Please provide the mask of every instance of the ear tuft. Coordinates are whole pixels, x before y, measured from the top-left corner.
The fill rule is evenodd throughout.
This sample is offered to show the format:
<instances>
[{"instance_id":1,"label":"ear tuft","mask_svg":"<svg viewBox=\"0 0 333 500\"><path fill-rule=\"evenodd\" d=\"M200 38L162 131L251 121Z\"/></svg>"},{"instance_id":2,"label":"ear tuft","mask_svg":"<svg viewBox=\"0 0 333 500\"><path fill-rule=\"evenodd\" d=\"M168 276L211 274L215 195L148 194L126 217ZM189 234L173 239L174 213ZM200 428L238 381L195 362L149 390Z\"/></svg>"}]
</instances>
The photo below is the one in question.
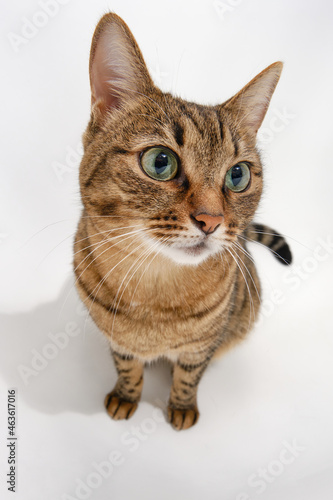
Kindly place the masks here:
<instances>
[{"instance_id":1,"label":"ear tuft","mask_svg":"<svg viewBox=\"0 0 333 500\"><path fill-rule=\"evenodd\" d=\"M267 111L270 101L280 77L283 66L283 62L276 62L269 66L259 74L240 91L223 105L223 108L229 110L237 121L235 125L245 129L250 136L255 137L257 132L261 125Z\"/></svg>"},{"instance_id":2,"label":"ear tuft","mask_svg":"<svg viewBox=\"0 0 333 500\"><path fill-rule=\"evenodd\" d=\"M101 116L116 107L120 107L123 101L129 98L132 98L139 93L147 93L153 87L153 83L150 77L140 50L131 32L125 23L120 17L113 13L109 13L102 17L96 28L94 33L91 47L89 68L92 99L92 105L97 105L99 112Z\"/></svg>"}]
</instances>

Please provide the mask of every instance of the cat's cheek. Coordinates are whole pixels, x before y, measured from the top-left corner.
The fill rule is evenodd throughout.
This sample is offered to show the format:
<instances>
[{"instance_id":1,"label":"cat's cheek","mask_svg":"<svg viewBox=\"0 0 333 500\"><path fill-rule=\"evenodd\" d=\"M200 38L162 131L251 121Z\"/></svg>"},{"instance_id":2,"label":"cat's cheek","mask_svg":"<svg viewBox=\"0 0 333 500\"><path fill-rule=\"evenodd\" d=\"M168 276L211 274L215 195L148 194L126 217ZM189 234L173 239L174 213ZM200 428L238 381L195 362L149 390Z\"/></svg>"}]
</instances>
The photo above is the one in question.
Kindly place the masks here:
<instances>
[{"instance_id":1,"label":"cat's cheek","mask_svg":"<svg viewBox=\"0 0 333 500\"><path fill-rule=\"evenodd\" d=\"M225 210L225 222L227 226L231 228L233 225L234 221L238 221L235 223L240 227L244 227L250 222L254 215L259 203L261 195L261 189L252 189L246 191L242 193L229 193L226 199Z\"/></svg>"}]
</instances>

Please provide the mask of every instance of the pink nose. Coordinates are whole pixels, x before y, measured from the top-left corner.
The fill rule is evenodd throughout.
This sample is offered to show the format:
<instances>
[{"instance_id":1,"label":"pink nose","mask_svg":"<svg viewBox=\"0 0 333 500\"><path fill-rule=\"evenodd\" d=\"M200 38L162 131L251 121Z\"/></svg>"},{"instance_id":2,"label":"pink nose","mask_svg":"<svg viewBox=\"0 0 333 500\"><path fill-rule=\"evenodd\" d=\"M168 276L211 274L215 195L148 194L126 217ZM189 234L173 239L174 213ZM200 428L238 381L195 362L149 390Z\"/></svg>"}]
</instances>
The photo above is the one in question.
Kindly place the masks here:
<instances>
[{"instance_id":1,"label":"pink nose","mask_svg":"<svg viewBox=\"0 0 333 500\"><path fill-rule=\"evenodd\" d=\"M215 216L204 213L193 216L193 217L197 222L201 230L206 234L210 234L214 232L221 223L223 219L222 215Z\"/></svg>"}]
</instances>

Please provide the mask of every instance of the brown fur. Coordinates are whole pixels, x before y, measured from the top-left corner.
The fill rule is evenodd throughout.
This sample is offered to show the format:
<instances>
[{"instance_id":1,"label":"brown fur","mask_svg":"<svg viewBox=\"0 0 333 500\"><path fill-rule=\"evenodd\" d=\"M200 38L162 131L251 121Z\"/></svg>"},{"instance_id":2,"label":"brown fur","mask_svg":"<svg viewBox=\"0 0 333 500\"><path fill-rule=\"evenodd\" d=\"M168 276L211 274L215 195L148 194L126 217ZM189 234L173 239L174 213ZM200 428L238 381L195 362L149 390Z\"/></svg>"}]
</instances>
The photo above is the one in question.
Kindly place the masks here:
<instances>
[{"instance_id":1,"label":"brown fur","mask_svg":"<svg viewBox=\"0 0 333 500\"><path fill-rule=\"evenodd\" d=\"M259 282L253 262L245 248L245 238L258 240L251 222L262 193L262 166L255 145L255 135L263 118L281 71L281 63L270 66L238 94L223 105L205 106L194 104L161 92L152 82L137 44L125 23L116 14L108 14L100 20L93 38L90 61L90 72L92 92L92 116L84 137L85 151L80 170L80 185L84 208L76 236L74 261L78 291L96 324L109 339L119 377L115 387L105 400L108 413L115 419L127 418L133 414L141 395L144 363L164 356L173 363L173 384L171 389L168 413L169 419L176 429L184 429L193 425L198 417L196 394L199 381L211 358L245 336L255 321L259 306ZM197 265L181 265L159 252L158 242L169 245L181 238L186 241L197 237L190 234L197 214L207 214L222 220L221 250ZM140 168L140 153L147 148L159 145L165 146L174 152L180 160L180 167L175 179L165 182L152 179ZM227 171L240 161L246 161L251 167L251 183L245 191L238 194L225 188L224 181ZM121 44L123 69L104 68L101 62L108 47L112 63L113 37L117 43L116 58ZM142 234L148 234L152 245L142 238ZM261 101L253 97L255 93L262 95ZM233 245L229 253L222 246ZM279 236L280 247L286 244Z\"/></svg>"}]
</instances>

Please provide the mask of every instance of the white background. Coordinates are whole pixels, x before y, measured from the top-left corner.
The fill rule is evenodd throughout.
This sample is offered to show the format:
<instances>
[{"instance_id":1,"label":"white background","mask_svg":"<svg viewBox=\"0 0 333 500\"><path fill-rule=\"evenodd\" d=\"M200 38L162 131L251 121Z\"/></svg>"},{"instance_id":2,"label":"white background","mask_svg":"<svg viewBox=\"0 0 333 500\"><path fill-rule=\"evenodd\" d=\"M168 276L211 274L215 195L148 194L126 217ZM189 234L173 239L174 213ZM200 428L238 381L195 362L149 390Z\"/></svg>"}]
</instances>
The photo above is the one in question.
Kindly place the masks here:
<instances>
[{"instance_id":1,"label":"white background","mask_svg":"<svg viewBox=\"0 0 333 500\"><path fill-rule=\"evenodd\" d=\"M0 497L27 500L85 498L100 500L144 499L281 500L331 500L333 488L332 317L332 292L333 248L326 243L333 240L332 213L332 93L333 9L330 0L308 1L227 0L214 3L210 0L70 1L46 17L38 1L18 0L1 4L1 99L0 338L1 391L0 398ZM100 16L111 9L123 17L132 29L156 82L165 90L170 90L186 99L213 104L225 101L272 61L281 60L286 64L261 132L261 145L265 167L265 191L257 219L288 235L295 262L291 270L280 265L266 250L251 246L263 284L262 320L246 341L208 369L199 387L200 422L192 429L181 433L174 432L156 408L164 409L171 381L167 366L159 364L146 370L142 403L131 421L114 422L106 415L102 399L115 383L115 372L105 340L79 308L79 301L72 287L72 239L80 211L78 168L80 139L89 117L88 57L92 33ZM18 481L16 495L6 492L7 454L6 403L8 389L17 388ZM32 369L36 352L55 354L24 381L18 372L24 366ZM111 452L119 452L118 463L105 479L97 475L94 464L109 460ZM74 321L77 336L64 335L68 342L66 348L47 351L56 334L69 329ZM40 25L27 35L27 20ZM76 490L80 481L91 486ZM287 448L297 445L293 455Z\"/></svg>"}]
</instances>

